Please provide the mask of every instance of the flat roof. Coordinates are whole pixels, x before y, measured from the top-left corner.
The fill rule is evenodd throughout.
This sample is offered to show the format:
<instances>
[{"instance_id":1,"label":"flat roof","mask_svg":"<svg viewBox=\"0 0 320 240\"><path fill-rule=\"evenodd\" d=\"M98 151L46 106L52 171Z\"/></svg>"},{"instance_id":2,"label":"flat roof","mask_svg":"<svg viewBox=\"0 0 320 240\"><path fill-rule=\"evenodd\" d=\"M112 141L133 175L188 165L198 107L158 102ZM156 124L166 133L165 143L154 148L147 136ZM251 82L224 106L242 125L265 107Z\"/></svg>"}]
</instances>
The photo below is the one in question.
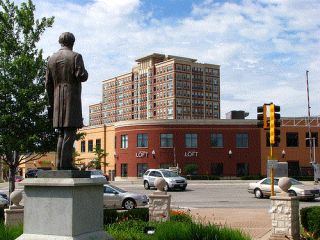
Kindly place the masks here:
<instances>
[{"instance_id":1,"label":"flat roof","mask_svg":"<svg viewBox=\"0 0 320 240\"><path fill-rule=\"evenodd\" d=\"M114 124L115 128L120 127L130 126L149 125L252 125L257 126L257 120L253 119L146 119L142 120L130 120L115 122Z\"/></svg>"},{"instance_id":2,"label":"flat roof","mask_svg":"<svg viewBox=\"0 0 320 240\"><path fill-rule=\"evenodd\" d=\"M166 55L157 53L152 53L152 54L141 57L135 60L137 62L142 62L144 60L152 58L163 58L164 60L165 56Z\"/></svg>"}]
</instances>

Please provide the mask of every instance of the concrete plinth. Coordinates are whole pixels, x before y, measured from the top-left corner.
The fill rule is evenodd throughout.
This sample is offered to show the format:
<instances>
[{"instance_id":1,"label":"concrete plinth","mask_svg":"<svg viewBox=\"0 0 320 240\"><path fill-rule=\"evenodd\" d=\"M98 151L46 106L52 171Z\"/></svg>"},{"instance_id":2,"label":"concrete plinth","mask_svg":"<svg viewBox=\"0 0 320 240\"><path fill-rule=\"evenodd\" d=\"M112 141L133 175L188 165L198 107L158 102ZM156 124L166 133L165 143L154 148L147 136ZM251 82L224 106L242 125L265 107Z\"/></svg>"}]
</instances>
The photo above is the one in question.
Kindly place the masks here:
<instances>
[{"instance_id":1,"label":"concrete plinth","mask_svg":"<svg viewBox=\"0 0 320 240\"><path fill-rule=\"evenodd\" d=\"M89 240L91 239L100 240L110 239L103 229L103 184L107 181L103 179L77 178L36 178L34 179L26 179L19 185L23 185L25 193L24 198L24 233L17 240Z\"/></svg>"},{"instance_id":2,"label":"concrete plinth","mask_svg":"<svg viewBox=\"0 0 320 240\"><path fill-rule=\"evenodd\" d=\"M167 195L166 192L154 192L153 194L149 195L149 220L152 221L161 221L159 222L171 220L170 219L170 209L171 199L171 195Z\"/></svg>"},{"instance_id":3,"label":"concrete plinth","mask_svg":"<svg viewBox=\"0 0 320 240\"><path fill-rule=\"evenodd\" d=\"M23 207L18 207L10 206L9 209L5 209L4 211L5 215L5 224L6 226L10 226L14 225L23 224L23 221L24 211Z\"/></svg>"},{"instance_id":4,"label":"concrete plinth","mask_svg":"<svg viewBox=\"0 0 320 240\"><path fill-rule=\"evenodd\" d=\"M271 237L268 239L273 240L299 240L300 238L299 210L299 201L297 197L283 196L273 196L269 199L271 199L272 226Z\"/></svg>"}]
</instances>

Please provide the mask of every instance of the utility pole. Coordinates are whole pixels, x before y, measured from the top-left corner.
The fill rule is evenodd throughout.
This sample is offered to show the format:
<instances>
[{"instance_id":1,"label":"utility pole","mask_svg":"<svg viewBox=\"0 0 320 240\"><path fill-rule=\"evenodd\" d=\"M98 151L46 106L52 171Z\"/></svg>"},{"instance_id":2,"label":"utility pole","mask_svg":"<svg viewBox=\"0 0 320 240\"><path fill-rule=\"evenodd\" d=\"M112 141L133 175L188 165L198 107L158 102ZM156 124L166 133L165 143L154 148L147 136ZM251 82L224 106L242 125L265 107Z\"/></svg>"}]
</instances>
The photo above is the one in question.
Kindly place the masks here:
<instances>
[{"instance_id":1,"label":"utility pole","mask_svg":"<svg viewBox=\"0 0 320 240\"><path fill-rule=\"evenodd\" d=\"M311 131L310 112L311 106L310 108L309 90L309 84L308 75L309 71L307 69L306 71L306 77L307 91L308 109L308 138L305 139L309 141L309 152L310 164L312 165L314 172L314 182L317 183L318 183L317 174L317 166L315 156L315 138L312 138ZM314 155L312 150L314 147Z\"/></svg>"}]
</instances>

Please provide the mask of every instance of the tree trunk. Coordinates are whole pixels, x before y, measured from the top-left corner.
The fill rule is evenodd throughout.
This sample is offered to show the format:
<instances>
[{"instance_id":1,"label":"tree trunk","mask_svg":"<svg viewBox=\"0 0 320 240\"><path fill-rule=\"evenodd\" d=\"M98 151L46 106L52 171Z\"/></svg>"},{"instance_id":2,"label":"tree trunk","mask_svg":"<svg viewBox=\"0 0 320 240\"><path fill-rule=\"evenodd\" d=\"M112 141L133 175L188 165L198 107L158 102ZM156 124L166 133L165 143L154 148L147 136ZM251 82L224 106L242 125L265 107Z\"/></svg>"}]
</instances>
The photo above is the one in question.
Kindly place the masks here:
<instances>
[{"instance_id":1,"label":"tree trunk","mask_svg":"<svg viewBox=\"0 0 320 240\"><path fill-rule=\"evenodd\" d=\"M17 168L16 166L12 165L13 166L9 166L9 197L10 195L15 189L15 176Z\"/></svg>"}]
</instances>

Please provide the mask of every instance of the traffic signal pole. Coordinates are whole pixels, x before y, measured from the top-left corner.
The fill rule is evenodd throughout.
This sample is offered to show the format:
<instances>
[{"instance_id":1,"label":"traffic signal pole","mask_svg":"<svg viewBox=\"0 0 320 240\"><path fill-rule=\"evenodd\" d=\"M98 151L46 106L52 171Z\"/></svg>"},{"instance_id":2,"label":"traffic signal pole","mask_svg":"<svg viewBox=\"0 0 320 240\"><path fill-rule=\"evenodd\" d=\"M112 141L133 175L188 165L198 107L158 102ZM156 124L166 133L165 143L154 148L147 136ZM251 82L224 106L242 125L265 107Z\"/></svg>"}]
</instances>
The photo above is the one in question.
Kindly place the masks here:
<instances>
[{"instance_id":1,"label":"traffic signal pole","mask_svg":"<svg viewBox=\"0 0 320 240\"><path fill-rule=\"evenodd\" d=\"M258 127L263 127L264 130L269 130L270 153L268 157L269 160L273 160L273 146L278 143L280 142L280 130L276 128L281 126L280 114L277 112L280 112L280 106L278 106L272 103L268 104L265 104L262 106L257 107L257 120L259 120L257 124ZM270 170L271 186L271 195L273 196L275 195L274 188L274 170L273 165ZM269 123L268 121L267 110L267 106L269 106Z\"/></svg>"}]
</instances>

